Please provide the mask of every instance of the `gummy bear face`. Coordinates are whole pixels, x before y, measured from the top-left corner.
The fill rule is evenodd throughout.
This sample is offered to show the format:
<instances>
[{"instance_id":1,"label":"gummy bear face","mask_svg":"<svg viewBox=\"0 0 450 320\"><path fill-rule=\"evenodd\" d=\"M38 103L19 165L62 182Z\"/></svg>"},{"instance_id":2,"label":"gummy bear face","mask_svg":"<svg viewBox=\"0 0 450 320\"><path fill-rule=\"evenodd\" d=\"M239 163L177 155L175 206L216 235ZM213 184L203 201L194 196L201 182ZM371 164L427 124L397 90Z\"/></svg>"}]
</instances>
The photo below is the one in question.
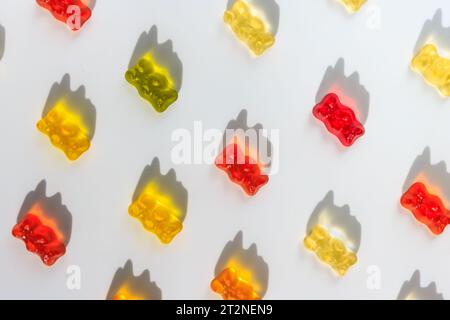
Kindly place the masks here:
<instances>
[{"instance_id":1,"label":"gummy bear face","mask_svg":"<svg viewBox=\"0 0 450 320\"><path fill-rule=\"evenodd\" d=\"M259 18L252 15L249 6L244 1L238 0L233 5L231 9L226 11L224 15L224 22L229 25L238 38L245 43L255 55L261 55L274 44L275 40L273 35L267 31L263 21Z\"/></svg>"},{"instance_id":2,"label":"gummy bear face","mask_svg":"<svg viewBox=\"0 0 450 320\"><path fill-rule=\"evenodd\" d=\"M258 300L260 299L257 293L254 291L252 286L246 281L244 279L240 278L237 272L234 268L227 268L220 273L211 283L211 289L215 292L221 295L224 300Z\"/></svg>"},{"instance_id":3,"label":"gummy bear face","mask_svg":"<svg viewBox=\"0 0 450 320\"><path fill-rule=\"evenodd\" d=\"M90 8L84 4L81 0L36 0L37 4L46 9L58 20L62 22L67 24L73 31L77 30L82 27L85 23L90 18L92 13ZM76 20L80 21L78 26L76 22ZM79 11L79 16L76 10L76 7Z\"/></svg>"},{"instance_id":4,"label":"gummy bear face","mask_svg":"<svg viewBox=\"0 0 450 320\"><path fill-rule=\"evenodd\" d=\"M156 65L150 55L147 55L141 58L137 64L126 72L125 77L127 81L137 89L140 96L149 102L157 112L163 112L173 103L178 99L178 92L172 88L173 81L167 71Z\"/></svg>"},{"instance_id":5,"label":"gummy bear face","mask_svg":"<svg viewBox=\"0 0 450 320\"><path fill-rule=\"evenodd\" d=\"M37 216L31 213L28 213L23 220L15 225L12 231L13 236L23 240L28 251L35 253L40 257L43 263L49 266L53 265L59 257L65 254L66 249L64 244L58 237L53 229L43 224Z\"/></svg>"},{"instance_id":6,"label":"gummy bear face","mask_svg":"<svg viewBox=\"0 0 450 320\"><path fill-rule=\"evenodd\" d=\"M424 224L435 234L441 234L450 222L450 216L447 210L443 204L440 198L429 193L424 184L420 182L416 182L402 195L401 200L402 206L411 211L417 220Z\"/></svg>"},{"instance_id":7,"label":"gummy bear face","mask_svg":"<svg viewBox=\"0 0 450 320\"><path fill-rule=\"evenodd\" d=\"M178 218L179 214L178 210L164 197L156 192L153 186L151 186L142 192L136 201L131 204L129 208L129 214L141 221L142 225L146 230L155 234L159 238L162 243L166 244L170 243L173 239L182 229L182 223Z\"/></svg>"},{"instance_id":8,"label":"gummy bear face","mask_svg":"<svg viewBox=\"0 0 450 320\"><path fill-rule=\"evenodd\" d=\"M342 104L337 95L333 93L329 93L324 97L322 101L313 108L313 115L324 123L328 131L337 137L344 146L350 146L360 137L365 133L364 127L362 125L357 119L352 109Z\"/></svg>"},{"instance_id":9,"label":"gummy bear face","mask_svg":"<svg viewBox=\"0 0 450 320\"><path fill-rule=\"evenodd\" d=\"M444 58L439 55L436 47L432 44L428 44L423 46L417 55L413 59L411 63L413 69L419 72L425 78L427 82L436 88L440 91L442 95L446 96L450 96L450 59Z\"/></svg>"},{"instance_id":10,"label":"gummy bear face","mask_svg":"<svg viewBox=\"0 0 450 320\"><path fill-rule=\"evenodd\" d=\"M57 105L47 113L48 114L37 123L38 130L48 136L53 145L64 152L69 160L77 160L83 153L89 149L90 145L90 140L86 130L80 118L61 105Z\"/></svg>"},{"instance_id":11,"label":"gummy bear face","mask_svg":"<svg viewBox=\"0 0 450 320\"><path fill-rule=\"evenodd\" d=\"M255 195L261 187L269 182L269 177L261 172L259 165L251 158L243 153L237 144L233 143L224 148L223 152L216 159L215 163L216 167L226 172L229 176L230 180L241 186L246 193L251 196Z\"/></svg>"},{"instance_id":12,"label":"gummy bear face","mask_svg":"<svg viewBox=\"0 0 450 320\"><path fill-rule=\"evenodd\" d=\"M322 261L327 264L340 275L343 276L351 266L357 262L357 258L355 254L347 249L341 240L331 237L326 229L320 225L316 225L312 230L310 234L305 237L304 242L304 247L316 253L317 257Z\"/></svg>"}]
</instances>

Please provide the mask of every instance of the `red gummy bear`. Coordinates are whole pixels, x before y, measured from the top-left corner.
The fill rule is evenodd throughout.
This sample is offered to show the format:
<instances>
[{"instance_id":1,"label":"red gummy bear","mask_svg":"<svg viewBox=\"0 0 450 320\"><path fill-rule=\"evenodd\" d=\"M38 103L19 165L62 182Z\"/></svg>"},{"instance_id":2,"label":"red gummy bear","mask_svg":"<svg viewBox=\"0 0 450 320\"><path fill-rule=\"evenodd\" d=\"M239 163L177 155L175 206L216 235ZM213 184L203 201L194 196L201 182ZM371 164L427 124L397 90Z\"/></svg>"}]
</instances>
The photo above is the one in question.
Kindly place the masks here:
<instances>
[{"instance_id":1,"label":"red gummy bear","mask_svg":"<svg viewBox=\"0 0 450 320\"><path fill-rule=\"evenodd\" d=\"M357 119L352 109L346 106L341 103L338 96L334 93L329 93L324 97L322 101L313 108L313 115L325 124L327 130L336 136L344 146L351 146L355 140L364 134L365 130L362 124Z\"/></svg>"},{"instance_id":2,"label":"red gummy bear","mask_svg":"<svg viewBox=\"0 0 450 320\"><path fill-rule=\"evenodd\" d=\"M437 235L442 233L447 225L450 223L450 217L448 211L443 204L441 200L438 196L430 194L424 184L420 182L416 182L401 196L401 205L412 212L416 219L427 226L433 233Z\"/></svg>"},{"instance_id":3,"label":"red gummy bear","mask_svg":"<svg viewBox=\"0 0 450 320\"><path fill-rule=\"evenodd\" d=\"M72 30L79 30L84 24L91 16L91 9L80 0L36 0L38 5L46 9L58 20L62 22L67 24ZM79 7L79 17L77 11L75 7ZM72 19L76 21L68 21ZM79 19L79 21L76 20Z\"/></svg>"},{"instance_id":4,"label":"red gummy bear","mask_svg":"<svg viewBox=\"0 0 450 320\"><path fill-rule=\"evenodd\" d=\"M245 156L237 144L234 143L227 146L219 156L215 159L215 165L220 169L226 172L231 180L241 186L247 194L251 196L255 195L260 188L268 182L269 178L267 175L261 173L261 170L258 164L246 154Z\"/></svg>"},{"instance_id":5,"label":"red gummy bear","mask_svg":"<svg viewBox=\"0 0 450 320\"><path fill-rule=\"evenodd\" d=\"M36 254L39 255L43 263L49 266L53 265L59 257L65 254L66 249L64 243L59 240L57 235L50 227L43 225L40 219L35 215L31 213L28 213L21 222L17 223L13 228L12 233L14 237L21 239L25 242L27 250Z\"/></svg>"}]
</instances>

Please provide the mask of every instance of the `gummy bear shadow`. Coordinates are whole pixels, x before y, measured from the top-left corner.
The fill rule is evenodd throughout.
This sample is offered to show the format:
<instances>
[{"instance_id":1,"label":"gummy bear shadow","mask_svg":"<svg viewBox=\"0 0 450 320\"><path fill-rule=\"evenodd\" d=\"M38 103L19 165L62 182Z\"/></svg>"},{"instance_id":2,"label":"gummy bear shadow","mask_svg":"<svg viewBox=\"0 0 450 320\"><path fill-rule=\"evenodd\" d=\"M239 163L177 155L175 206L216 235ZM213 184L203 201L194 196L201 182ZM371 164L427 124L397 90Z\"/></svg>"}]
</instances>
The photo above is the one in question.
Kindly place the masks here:
<instances>
[{"instance_id":1,"label":"gummy bear shadow","mask_svg":"<svg viewBox=\"0 0 450 320\"><path fill-rule=\"evenodd\" d=\"M70 75L65 73L60 83L56 82L53 84L50 91L42 113L42 117L45 117L50 110L60 101L65 101L66 105L70 108L70 111L74 112L82 118L84 124L88 130L89 138L92 142L95 133L96 123L96 109L90 100L85 97L85 86L80 86L76 91L72 91L70 85Z\"/></svg>"},{"instance_id":2,"label":"gummy bear shadow","mask_svg":"<svg viewBox=\"0 0 450 320\"><path fill-rule=\"evenodd\" d=\"M67 246L70 240L72 228L72 216L66 206L62 204L61 194L58 193L50 197L46 197L46 180L42 180L37 186L35 190L28 193L19 211L17 218L17 223L21 221L28 213L38 213L34 211L39 207L39 212L45 215L45 217L55 222L59 231L63 237L63 243Z\"/></svg>"},{"instance_id":3,"label":"gummy bear shadow","mask_svg":"<svg viewBox=\"0 0 450 320\"><path fill-rule=\"evenodd\" d=\"M170 75L174 82L174 89L179 92L182 86L183 66L181 61L178 56L173 50L173 44L171 39L163 43L158 43L158 31L157 26L153 25L149 32L143 31L138 40L129 63L128 69L134 67L143 56L148 53L151 53L156 62L170 71Z\"/></svg>"},{"instance_id":4,"label":"gummy bear shadow","mask_svg":"<svg viewBox=\"0 0 450 320\"><path fill-rule=\"evenodd\" d=\"M3 57L5 49L6 37L5 29L1 24L0 27L0 61Z\"/></svg>"},{"instance_id":5,"label":"gummy bear shadow","mask_svg":"<svg viewBox=\"0 0 450 320\"><path fill-rule=\"evenodd\" d=\"M278 33L280 14L280 8L275 0L246 0L252 7L258 11L258 16L262 18L268 25L268 32L269 30L274 36ZM227 5L227 10L231 9L236 0L228 0Z\"/></svg>"},{"instance_id":6,"label":"gummy bear shadow","mask_svg":"<svg viewBox=\"0 0 450 320\"><path fill-rule=\"evenodd\" d=\"M181 182L177 181L175 169L170 169L166 175L162 175L160 169L160 161L156 156L150 165L147 165L144 169L142 173L137 186L133 194L133 202L138 198L150 181L151 182L155 182L160 192L165 195L170 197L174 205L180 210L181 214L180 221L183 222L187 214L188 192Z\"/></svg>"},{"instance_id":7,"label":"gummy bear shadow","mask_svg":"<svg viewBox=\"0 0 450 320\"><path fill-rule=\"evenodd\" d=\"M257 247L255 243L251 244L249 248L245 249L243 247L243 232L239 231L233 240L228 242L225 246L219 258L214 271L215 278L225 269L230 266L230 262L236 262L250 272L252 276L252 282L259 296L263 298L267 291L269 275L269 268L267 264L261 256L258 256Z\"/></svg>"},{"instance_id":8,"label":"gummy bear shadow","mask_svg":"<svg viewBox=\"0 0 450 320\"><path fill-rule=\"evenodd\" d=\"M257 146L257 151L258 161L262 164L263 170L267 174L272 164L272 158L273 150L271 141L266 137L261 134L263 127L259 122L252 127L248 126L248 112L245 108L239 112L239 113L236 119L230 120L226 127L222 140L220 151L222 151L224 147L231 143L234 136L238 136L239 140L243 142L245 137L246 146ZM248 141L252 136L256 136L256 141ZM229 134L226 133L228 129ZM242 144L241 148L243 148Z\"/></svg>"},{"instance_id":9,"label":"gummy bear shadow","mask_svg":"<svg viewBox=\"0 0 450 320\"><path fill-rule=\"evenodd\" d=\"M340 239L355 253L357 253L360 247L361 237L361 225L355 217L350 215L350 209L348 205L346 205L339 207L334 204L334 195L333 191L329 191L321 202L318 203L309 218L306 229L306 234L310 234L315 225L319 224L326 227L331 232L332 236L334 232L339 231L339 235L344 237Z\"/></svg>"},{"instance_id":10,"label":"gummy bear shadow","mask_svg":"<svg viewBox=\"0 0 450 320\"><path fill-rule=\"evenodd\" d=\"M420 34L414 48L414 54L418 53L421 47L428 43L433 43L437 45L439 49L450 50L450 27L443 27L442 22L442 9L438 9L434 15L432 19L426 20L423 26Z\"/></svg>"},{"instance_id":11,"label":"gummy bear shadow","mask_svg":"<svg viewBox=\"0 0 450 320\"><path fill-rule=\"evenodd\" d=\"M92 11L93 11L96 5L97 0L82 0L86 6L87 5L91 10Z\"/></svg>"},{"instance_id":12,"label":"gummy bear shadow","mask_svg":"<svg viewBox=\"0 0 450 320\"><path fill-rule=\"evenodd\" d=\"M427 287L421 287L420 280L420 271L416 270L409 281L405 281L402 286L398 295L397 300L442 300L444 299L442 294L437 292L437 290L435 282L431 282Z\"/></svg>"},{"instance_id":13,"label":"gummy bear shadow","mask_svg":"<svg viewBox=\"0 0 450 320\"><path fill-rule=\"evenodd\" d=\"M345 62L343 58L339 58L334 67L330 65L327 69L315 97L316 103L318 103L323 99L325 95L332 92L336 93L343 104L349 107L354 111L357 118L363 125L366 123L369 113L370 95L364 86L360 84L359 73L355 72L348 76L345 75Z\"/></svg>"},{"instance_id":14,"label":"gummy bear shadow","mask_svg":"<svg viewBox=\"0 0 450 320\"><path fill-rule=\"evenodd\" d=\"M155 282L151 282L149 270L145 270L138 276L134 276L133 269L133 265L131 260L127 260L123 268L118 268L113 278L109 289L106 298L108 300L113 300L123 286L126 286L130 293L134 296L139 296L143 300L162 300L162 293L160 289Z\"/></svg>"},{"instance_id":15,"label":"gummy bear shadow","mask_svg":"<svg viewBox=\"0 0 450 320\"><path fill-rule=\"evenodd\" d=\"M427 145L422 154L417 157L413 163L402 188L402 193L405 193L414 182L422 182L426 185L433 186L441 192L443 193L439 195L444 197L444 203L450 204L450 173L448 173L446 163L443 161L435 164L431 164L431 158L430 149Z\"/></svg>"}]
</instances>

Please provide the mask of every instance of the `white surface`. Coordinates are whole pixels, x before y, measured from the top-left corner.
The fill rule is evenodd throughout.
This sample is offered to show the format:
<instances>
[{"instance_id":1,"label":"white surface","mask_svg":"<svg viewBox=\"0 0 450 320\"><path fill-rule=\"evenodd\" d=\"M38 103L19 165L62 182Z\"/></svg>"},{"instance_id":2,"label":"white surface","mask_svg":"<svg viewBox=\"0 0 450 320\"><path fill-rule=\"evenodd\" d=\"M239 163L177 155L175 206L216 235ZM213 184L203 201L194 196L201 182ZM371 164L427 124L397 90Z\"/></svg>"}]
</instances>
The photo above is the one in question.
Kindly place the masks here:
<instances>
[{"instance_id":1,"label":"white surface","mask_svg":"<svg viewBox=\"0 0 450 320\"><path fill-rule=\"evenodd\" d=\"M398 205L403 184L414 160L429 145L433 162L450 159L448 124L450 113L449 104L408 68L415 43L426 19L431 19L437 9L443 8L444 25L450 25L450 3L446 1L371 0L356 16L351 16L331 0L280 0L280 22L275 46L262 57L254 60L221 21L227 0L203 1L166 0L152 1L98 0L91 19L79 33L73 34L31 1L0 0L0 24L6 28L6 50L0 65L0 99L2 106L2 144L0 174L0 268L1 298L21 298L104 299L115 271L132 258L136 275L149 268L152 280L161 288L163 299L191 298L195 299L214 298L209 288L215 265L225 244L242 229L245 247L255 242L259 253L269 265L267 299L298 298L396 298L402 284L418 268L422 273L422 286L436 280L438 291L450 297L449 231L434 239ZM280 170L255 198L248 199L211 165L175 165L171 163L172 131L179 128L193 129L194 121L201 120L205 128L223 129L244 107L249 111L249 126L259 121L267 129L280 129ZM311 112L319 85L327 67L335 64L339 57L345 58L347 75L356 70L371 99L365 135L352 148L343 151L321 125L312 120ZM35 128L52 84L66 73L71 75L72 89L85 84L87 96L98 110L96 132L91 149L75 163L69 163ZM154 236L145 232L126 211L143 168L158 156L163 174L173 167L189 193L188 211L183 230L169 247L162 246ZM72 237L66 255L49 269L9 234L24 198L43 179L47 179L47 195L61 192L63 202L73 215ZM124 74L139 35L156 24L160 42L171 39L183 65L183 85L178 102L159 117L124 80ZM348 204L362 226L362 238L358 263L340 280L303 249L301 244L309 215L330 189L334 191L336 205ZM69 265L81 266L82 290L67 290L66 270ZM375 264L381 269L381 290L368 290L366 268ZM381 29L367 28L368 8L374 4L381 12Z\"/></svg>"}]
</instances>

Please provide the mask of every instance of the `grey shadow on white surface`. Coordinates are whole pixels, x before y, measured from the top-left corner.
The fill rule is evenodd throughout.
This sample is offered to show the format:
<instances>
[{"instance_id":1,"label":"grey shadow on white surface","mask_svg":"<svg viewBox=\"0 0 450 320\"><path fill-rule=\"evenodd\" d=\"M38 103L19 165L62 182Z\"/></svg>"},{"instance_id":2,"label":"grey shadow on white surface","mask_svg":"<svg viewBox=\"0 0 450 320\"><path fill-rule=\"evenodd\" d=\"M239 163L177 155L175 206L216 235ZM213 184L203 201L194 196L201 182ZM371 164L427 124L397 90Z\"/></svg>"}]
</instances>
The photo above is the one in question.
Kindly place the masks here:
<instances>
[{"instance_id":1,"label":"grey shadow on white surface","mask_svg":"<svg viewBox=\"0 0 450 320\"><path fill-rule=\"evenodd\" d=\"M348 76L345 75L345 61L343 58L339 58L334 66L329 66L326 71L315 97L316 103L319 103L328 93L333 92L337 94L342 103L351 108L355 113L358 119L362 124L366 123L369 113L370 99L370 95L366 88L360 83L360 77L358 72L354 72Z\"/></svg>"},{"instance_id":2,"label":"grey shadow on white surface","mask_svg":"<svg viewBox=\"0 0 450 320\"><path fill-rule=\"evenodd\" d=\"M5 29L1 24L0 26L0 61L3 58L5 50L6 40L6 33Z\"/></svg>"},{"instance_id":3,"label":"grey shadow on white surface","mask_svg":"<svg viewBox=\"0 0 450 320\"><path fill-rule=\"evenodd\" d=\"M214 274L216 278L223 270L227 268L230 261L237 261L239 265L244 266L246 270L251 270L252 276L259 288L258 293L261 298L266 294L268 286L269 274L269 267L262 257L258 255L257 247L255 243L252 243L248 249L244 249L243 244L243 232L239 231L233 240L228 242L225 246L219 258L214 271Z\"/></svg>"},{"instance_id":4,"label":"grey shadow on white surface","mask_svg":"<svg viewBox=\"0 0 450 320\"><path fill-rule=\"evenodd\" d=\"M448 200L450 200L450 175L447 169L447 164L443 161L433 164L431 162L431 155L430 148L428 145L424 150L414 161L402 187L402 192L404 193L408 190L411 185L421 179L421 178L426 180L426 182L438 187L444 197Z\"/></svg>"},{"instance_id":5,"label":"grey shadow on white surface","mask_svg":"<svg viewBox=\"0 0 450 320\"><path fill-rule=\"evenodd\" d=\"M251 127L248 124L248 112L246 109L242 109L236 118L229 121L224 132L222 140L221 150L231 142L233 137L227 136L226 130L231 130L235 132L239 138L245 138L246 146L254 146L254 141L252 142L249 141L249 137L251 137L252 132L261 133L264 128L263 128L262 124L258 123ZM265 136L261 134L256 134L257 139L256 143L258 159L257 160L261 163L264 168L264 171L269 171L272 163L273 147L271 141Z\"/></svg>"},{"instance_id":6,"label":"grey shadow on white surface","mask_svg":"<svg viewBox=\"0 0 450 320\"><path fill-rule=\"evenodd\" d=\"M72 215L69 211L66 206L62 204L62 198L60 192L50 197L46 197L46 180L41 180L34 191L29 192L26 196L17 216L17 224L24 218L26 214L31 213L39 206L41 212L48 218L55 222L57 225L59 230L63 236L66 247L70 241L72 228Z\"/></svg>"},{"instance_id":7,"label":"grey shadow on white surface","mask_svg":"<svg viewBox=\"0 0 450 320\"><path fill-rule=\"evenodd\" d=\"M86 0L85 3L91 10L92 11L93 11L96 5L97 1L98 0Z\"/></svg>"},{"instance_id":8,"label":"grey shadow on white surface","mask_svg":"<svg viewBox=\"0 0 450 320\"><path fill-rule=\"evenodd\" d=\"M325 226L333 235L337 231L336 235L344 241L354 253L357 253L360 247L361 239L361 225L356 218L350 214L350 207L346 205L340 207L335 205L334 200L334 195L333 191L329 191L321 202L319 202L313 211L308 220L306 228L306 234L310 234L313 228L318 224Z\"/></svg>"},{"instance_id":9,"label":"grey shadow on white surface","mask_svg":"<svg viewBox=\"0 0 450 320\"><path fill-rule=\"evenodd\" d=\"M142 32L137 42L128 66L129 69L136 65L141 58L147 53L151 53L157 63L167 68L174 82L175 90L179 92L181 90L183 77L183 65L176 52L174 52L172 40L168 40L163 43L158 43L158 29L156 25L153 25L149 32Z\"/></svg>"},{"instance_id":10,"label":"grey shadow on white surface","mask_svg":"<svg viewBox=\"0 0 450 320\"><path fill-rule=\"evenodd\" d=\"M147 165L144 169L134 192L132 200L135 201L143 191L149 182L155 182L160 192L170 197L175 206L180 210L181 214L180 221L183 222L187 214L188 198L188 192L181 182L177 180L175 169L171 168L165 176L161 172L159 158L155 157L150 165Z\"/></svg>"},{"instance_id":11,"label":"grey shadow on white surface","mask_svg":"<svg viewBox=\"0 0 450 320\"><path fill-rule=\"evenodd\" d=\"M50 110L58 103L56 102L63 100L70 108L70 110L78 114L82 119L88 130L89 137L92 142L94 136L96 127L96 108L90 100L86 98L86 88L82 85L75 91L71 91L71 80L69 74L65 74L60 82L55 82L51 88L41 116L45 117Z\"/></svg>"},{"instance_id":12,"label":"grey shadow on white surface","mask_svg":"<svg viewBox=\"0 0 450 320\"><path fill-rule=\"evenodd\" d=\"M263 14L263 18L269 25L269 30L275 37L278 31L280 16L280 8L275 0L246 0L252 7L256 9ZM231 9L236 0L228 0L227 5L227 9Z\"/></svg>"},{"instance_id":13,"label":"grey shadow on white surface","mask_svg":"<svg viewBox=\"0 0 450 320\"><path fill-rule=\"evenodd\" d=\"M426 20L423 26L420 34L414 48L414 54L417 54L421 48L423 46L428 43L434 43L441 48L446 50L450 50L450 26L444 27L442 23L442 9L438 9L435 13L432 19Z\"/></svg>"},{"instance_id":14,"label":"grey shadow on white surface","mask_svg":"<svg viewBox=\"0 0 450 320\"><path fill-rule=\"evenodd\" d=\"M410 280L404 282L402 286L398 295L397 300L443 300L444 298L442 294L437 292L436 282L431 282L427 287L421 287L420 270L415 270Z\"/></svg>"},{"instance_id":15,"label":"grey shadow on white surface","mask_svg":"<svg viewBox=\"0 0 450 320\"><path fill-rule=\"evenodd\" d=\"M126 285L130 292L134 296L138 296L142 298L142 300L162 300L162 294L161 290L156 283L151 281L150 274L149 270L144 270L139 276L135 276L133 272L133 265L131 260L127 260L123 268L119 268L116 272L113 278L109 289L107 295L106 300L113 300L115 296L122 287L122 286Z\"/></svg>"}]
</instances>

